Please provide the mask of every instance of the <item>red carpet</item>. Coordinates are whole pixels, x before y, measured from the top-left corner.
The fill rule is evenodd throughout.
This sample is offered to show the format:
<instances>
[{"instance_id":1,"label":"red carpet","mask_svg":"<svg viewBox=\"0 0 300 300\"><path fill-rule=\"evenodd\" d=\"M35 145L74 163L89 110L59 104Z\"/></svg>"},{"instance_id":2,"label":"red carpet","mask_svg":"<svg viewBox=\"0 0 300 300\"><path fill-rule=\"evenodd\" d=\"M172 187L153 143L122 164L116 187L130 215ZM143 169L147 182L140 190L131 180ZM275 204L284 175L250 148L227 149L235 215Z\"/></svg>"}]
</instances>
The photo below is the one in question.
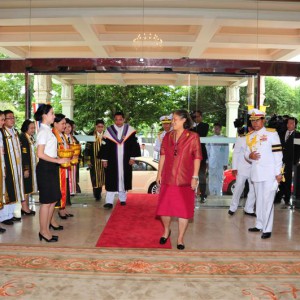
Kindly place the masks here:
<instances>
[{"instance_id":1,"label":"red carpet","mask_svg":"<svg viewBox=\"0 0 300 300\"><path fill-rule=\"evenodd\" d=\"M156 211L158 195L146 194L128 194L126 206L121 206L119 202L114 209L95 247L143 248L166 248L171 249L170 238L165 245L160 245L159 240L163 233L163 226L160 219L156 219Z\"/></svg>"}]
</instances>

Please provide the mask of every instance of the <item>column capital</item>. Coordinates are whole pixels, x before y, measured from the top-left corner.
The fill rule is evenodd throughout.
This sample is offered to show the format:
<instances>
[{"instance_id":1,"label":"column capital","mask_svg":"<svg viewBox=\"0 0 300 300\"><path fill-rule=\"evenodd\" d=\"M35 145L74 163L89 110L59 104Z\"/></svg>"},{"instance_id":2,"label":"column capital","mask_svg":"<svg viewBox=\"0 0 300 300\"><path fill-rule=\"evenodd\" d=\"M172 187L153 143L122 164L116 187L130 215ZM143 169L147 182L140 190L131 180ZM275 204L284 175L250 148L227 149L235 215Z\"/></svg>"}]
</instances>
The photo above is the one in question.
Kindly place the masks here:
<instances>
[{"instance_id":1,"label":"column capital","mask_svg":"<svg viewBox=\"0 0 300 300\"><path fill-rule=\"evenodd\" d=\"M51 91L52 89L52 76L50 75L34 75L34 92L35 102L38 104L49 103L52 97Z\"/></svg>"}]
</instances>

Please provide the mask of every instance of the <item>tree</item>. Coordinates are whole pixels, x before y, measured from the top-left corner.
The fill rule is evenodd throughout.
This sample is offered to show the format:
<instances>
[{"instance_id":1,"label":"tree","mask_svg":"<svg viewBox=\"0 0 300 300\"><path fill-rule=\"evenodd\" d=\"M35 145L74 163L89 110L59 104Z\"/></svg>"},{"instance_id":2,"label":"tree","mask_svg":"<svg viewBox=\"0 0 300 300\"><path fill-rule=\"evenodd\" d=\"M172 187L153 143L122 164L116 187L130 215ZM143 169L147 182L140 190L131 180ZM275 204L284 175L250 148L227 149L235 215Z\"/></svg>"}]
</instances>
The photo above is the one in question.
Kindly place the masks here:
<instances>
[{"instance_id":1,"label":"tree","mask_svg":"<svg viewBox=\"0 0 300 300\"><path fill-rule=\"evenodd\" d=\"M76 100L74 110L75 120L77 127L89 131L94 125L96 118L104 118L108 125L112 123L113 114L117 111L123 111L125 115L126 121L136 128L143 128L146 124L149 128L153 123L158 122L159 118L162 114L169 114L174 110L186 106L186 99L182 88L163 86L117 86L75 86L74 92Z\"/></svg>"},{"instance_id":2,"label":"tree","mask_svg":"<svg viewBox=\"0 0 300 300\"><path fill-rule=\"evenodd\" d=\"M290 87L290 86L279 79L272 77L266 77L266 88L264 105L268 105L267 112L268 115L274 115L272 114L282 115L286 114L293 115L299 111L300 99L296 97L296 90Z\"/></svg>"}]
</instances>

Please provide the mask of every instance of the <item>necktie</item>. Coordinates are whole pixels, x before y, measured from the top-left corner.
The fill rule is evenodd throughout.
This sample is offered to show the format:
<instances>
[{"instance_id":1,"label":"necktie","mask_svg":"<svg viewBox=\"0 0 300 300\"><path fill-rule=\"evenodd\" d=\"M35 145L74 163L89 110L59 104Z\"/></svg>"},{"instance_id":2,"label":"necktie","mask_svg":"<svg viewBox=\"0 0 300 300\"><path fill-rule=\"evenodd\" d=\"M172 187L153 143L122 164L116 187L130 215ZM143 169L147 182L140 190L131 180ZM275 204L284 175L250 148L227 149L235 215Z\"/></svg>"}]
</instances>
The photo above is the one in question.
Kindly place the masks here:
<instances>
[{"instance_id":1,"label":"necktie","mask_svg":"<svg viewBox=\"0 0 300 300\"><path fill-rule=\"evenodd\" d=\"M285 141L287 141L290 136L292 132L290 131L288 131L288 135L287 133Z\"/></svg>"}]
</instances>

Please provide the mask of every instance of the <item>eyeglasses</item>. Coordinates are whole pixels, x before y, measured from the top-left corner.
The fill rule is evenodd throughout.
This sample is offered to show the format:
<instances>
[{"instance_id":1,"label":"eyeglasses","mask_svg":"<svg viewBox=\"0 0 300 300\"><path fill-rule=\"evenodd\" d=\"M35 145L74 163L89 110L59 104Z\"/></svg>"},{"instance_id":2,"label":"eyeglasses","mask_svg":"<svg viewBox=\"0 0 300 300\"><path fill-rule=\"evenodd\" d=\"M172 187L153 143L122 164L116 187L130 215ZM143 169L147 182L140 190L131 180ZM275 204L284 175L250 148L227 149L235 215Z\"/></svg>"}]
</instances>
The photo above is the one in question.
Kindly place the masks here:
<instances>
[{"instance_id":1,"label":"eyeglasses","mask_svg":"<svg viewBox=\"0 0 300 300\"><path fill-rule=\"evenodd\" d=\"M15 117L11 117L9 118L5 118L5 120L11 120L9 119L14 120L15 118Z\"/></svg>"}]
</instances>

